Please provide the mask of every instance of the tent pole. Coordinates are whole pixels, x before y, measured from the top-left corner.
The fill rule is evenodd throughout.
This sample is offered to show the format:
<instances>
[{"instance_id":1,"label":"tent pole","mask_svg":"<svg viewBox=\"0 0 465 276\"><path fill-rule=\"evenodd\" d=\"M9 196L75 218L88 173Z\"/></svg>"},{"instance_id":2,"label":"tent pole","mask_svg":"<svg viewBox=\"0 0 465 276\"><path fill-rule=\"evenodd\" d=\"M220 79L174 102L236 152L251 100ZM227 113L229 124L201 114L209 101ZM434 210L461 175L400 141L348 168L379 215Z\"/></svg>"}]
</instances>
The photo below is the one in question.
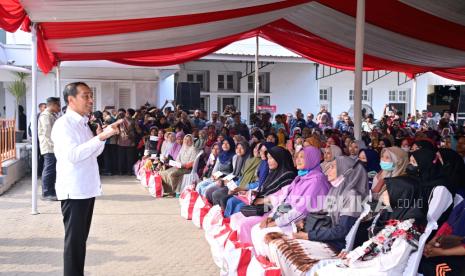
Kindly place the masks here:
<instances>
[{"instance_id":1,"label":"tent pole","mask_svg":"<svg viewBox=\"0 0 465 276\"><path fill-rule=\"evenodd\" d=\"M354 93L354 135L356 139L361 139L361 126L362 116L361 112L362 108L362 92L363 70L364 41L365 15L365 0L357 0L356 28L355 58L355 70Z\"/></svg>"},{"instance_id":2,"label":"tent pole","mask_svg":"<svg viewBox=\"0 0 465 276\"><path fill-rule=\"evenodd\" d=\"M411 102L412 100L411 107L411 116L416 116L416 112L417 106L416 104L417 100L417 81L416 76L414 76L412 84L412 93Z\"/></svg>"},{"instance_id":3,"label":"tent pole","mask_svg":"<svg viewBox=\"0 0 465 276\"><path fill-rule=\"evenodd\" d=\"M258 110L258 101L259 81L259 68L258 64L259 60L259 37L257 34L256 39L256 46L255 63L255 67L254 86L254 112L257 112Z\"/></svg>"},{"instance_id":4,"label":"tent pole","mask_svg":"<svg viewBox=\"0 0 465 276\"><path fill-rule=\"evenodd\" d=\"M37 157L38 155L38 150L37 127L38 123L36 115L37 113L37 33L37 26L34 22L31 29L32 37L32 45L31 43L32 51L32 96L31 121L32 143L32 203L32 207L31 214L35 215L39 214L37 206L38 179L37 171L38 163Z\"/></svg>"},{"instance_id":5,"label":"tent pole","mask_svg":"<svg viewBox=\"0 0 465 276\"><path fill-rule=\"evenodd\" d=\"M56 86L55 97L60 97L60 89L61 73L60 62L58 62L56 68Z\"/></svg>"}]
</instances>

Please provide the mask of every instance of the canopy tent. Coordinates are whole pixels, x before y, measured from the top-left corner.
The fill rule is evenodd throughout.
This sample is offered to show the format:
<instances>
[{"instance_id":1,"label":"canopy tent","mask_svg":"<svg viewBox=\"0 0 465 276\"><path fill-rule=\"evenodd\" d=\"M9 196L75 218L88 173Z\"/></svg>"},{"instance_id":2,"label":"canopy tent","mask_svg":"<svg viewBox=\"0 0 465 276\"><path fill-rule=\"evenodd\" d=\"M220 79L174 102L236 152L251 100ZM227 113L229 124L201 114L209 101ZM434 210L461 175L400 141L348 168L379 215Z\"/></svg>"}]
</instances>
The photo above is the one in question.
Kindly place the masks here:
<instances>
[{"instance_id":1,"label":"canopy tent","mask_svg":"<svg viewBox=\"0 0 465 276\"><path fill-rule=\"evenodd\" d=\"M103 59L135 65L158 66L176 64L199 58L215 51L234 41L258 35L281 45L304 57L327 65L350 70L354 69L355 26L356 0L290 0L286 1L272 0L196 0L161 0L157 1L143 0L85 0L77 1L55 0L3 0L0 9L0 27L8 31L14 31L22 25L25 30L29 29L31 21L37 23L38 49L38 64L42 71L49 72L58 61ZM366 9L364 70L382 69L405 72L410 75L430 71L451 79L465 81L465 2L452 0L378 0L366 2Z\"/></svg>"},{"instance_id":2,"label":"canopy tent","mask_svg":"<svg viewBox=\"0 0 465 276\"><path fill-rule=\"evenodd\" d=\"M32 32L32 106L34 111L37 104L37 63L45 74L62 61L85 60L106 60L133 65L158 66L177 64L196 59L213 52L237 40L257 36L273 41L306 58L326 65L355 71L354 92L354 110L355 136L360 139L362 99L362 70L387 70L404 72L413 77L418 73L430 71L450 79L465 81L465 2L453 0L367 0L302 0L156 0L73 0L2 0L0 7L0 28L13 32L20 28ZM37 159L32 159L32 213L37 215ZM33 139L33 157L37 152L37 141ZM37 121L32 120L32 132L37 132ZM256 77L255 87L258 92L258 86Z\"/></svg>"}]
</instances>

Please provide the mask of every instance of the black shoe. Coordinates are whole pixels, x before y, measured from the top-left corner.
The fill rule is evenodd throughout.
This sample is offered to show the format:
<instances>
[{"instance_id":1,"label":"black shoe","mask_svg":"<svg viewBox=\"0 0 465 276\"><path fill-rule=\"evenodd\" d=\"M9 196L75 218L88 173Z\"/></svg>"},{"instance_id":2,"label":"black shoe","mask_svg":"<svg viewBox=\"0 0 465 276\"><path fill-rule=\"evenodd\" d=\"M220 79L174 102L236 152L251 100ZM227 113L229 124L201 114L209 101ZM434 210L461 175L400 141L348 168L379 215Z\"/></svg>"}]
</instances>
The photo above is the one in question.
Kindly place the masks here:
<instances>
[{"instance_id":1,"label":"black shoe","mask_svg":"<svg viewBox=\"0 0 465 276\"><path fill-rule=\"evenodd\" d=\"M58 201L57 197L52 195L50 196L44 196L43 195L42 200L47 201Z\"/></svg>"}]
</instances>

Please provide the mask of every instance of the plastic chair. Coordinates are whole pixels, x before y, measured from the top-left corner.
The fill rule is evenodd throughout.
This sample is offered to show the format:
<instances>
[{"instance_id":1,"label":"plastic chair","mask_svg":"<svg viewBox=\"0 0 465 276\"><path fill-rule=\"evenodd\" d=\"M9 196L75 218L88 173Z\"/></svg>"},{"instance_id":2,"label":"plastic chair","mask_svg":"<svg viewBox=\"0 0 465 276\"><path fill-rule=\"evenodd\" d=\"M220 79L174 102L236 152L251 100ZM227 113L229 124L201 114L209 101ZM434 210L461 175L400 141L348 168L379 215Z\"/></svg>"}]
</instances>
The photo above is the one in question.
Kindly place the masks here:
<instances>
[{"instance_id":1,"label":"plastic chair","mask_svg":"<svg viewBox=\"0 0 465 276\"><path fill-rule=\"evenodd\" d=\"M411 254L406 267L404 271L403 276L413 276L418 275L418 269L422 256L426 242L432 231L438 228L437 222L440 217L449 207L453 202L452 195L446 187L442 186L436 186L433 190L429 199L429 207L427 215L427 224L424 232L419 239L418 250Z\"/></svg>"},{"instance_id":2,"label":"plastic chair","mask_svg":"<svg viewBox=\"0 0 465 276\"><path fill-rule=\"evenodd\" d=\"M182 183L180 187L180 193L182 193L186 187L192 184L192 183L196 183L199 181L199 177L197 173L200 159L204 153L202 149L197 155L194 161L192 169L190 173L183 176Z\"/></svg>"},{"instance_id":3,"label":"plastic chair","mask_svg":"<svg viewBox=\"0 0 465 276\"><path fill-rule=\"evenodd\" d=\"M346 246L344 250L344 251L348 252L352 250L355 240L357 231L362 220L369 214L370 210L370 206L366 201L363 205L363 210L361 214L354 224L349 232L346 237Z\"/></svg>"}]
</instances>

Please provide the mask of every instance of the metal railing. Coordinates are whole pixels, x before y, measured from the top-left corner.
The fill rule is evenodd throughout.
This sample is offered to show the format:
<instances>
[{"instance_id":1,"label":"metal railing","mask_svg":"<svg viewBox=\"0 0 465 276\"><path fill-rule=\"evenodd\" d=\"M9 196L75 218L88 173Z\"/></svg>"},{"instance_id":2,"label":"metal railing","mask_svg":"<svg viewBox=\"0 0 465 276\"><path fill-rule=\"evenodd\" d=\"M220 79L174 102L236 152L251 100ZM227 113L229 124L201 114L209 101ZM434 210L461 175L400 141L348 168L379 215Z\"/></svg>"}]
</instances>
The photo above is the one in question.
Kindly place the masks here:
<instances>
[{"instance_id":1,"label":"metal railing","mask_svg":"<svg viewBox=\"0 0 465 276\"><path fill-rule=\"evenodd\" d=\"M16 144L15 127L16 125L15 120L5 119L0 119L0 175L2 175L2 162L7 160L16 158Z\"/></svg>"}]
</instances>

